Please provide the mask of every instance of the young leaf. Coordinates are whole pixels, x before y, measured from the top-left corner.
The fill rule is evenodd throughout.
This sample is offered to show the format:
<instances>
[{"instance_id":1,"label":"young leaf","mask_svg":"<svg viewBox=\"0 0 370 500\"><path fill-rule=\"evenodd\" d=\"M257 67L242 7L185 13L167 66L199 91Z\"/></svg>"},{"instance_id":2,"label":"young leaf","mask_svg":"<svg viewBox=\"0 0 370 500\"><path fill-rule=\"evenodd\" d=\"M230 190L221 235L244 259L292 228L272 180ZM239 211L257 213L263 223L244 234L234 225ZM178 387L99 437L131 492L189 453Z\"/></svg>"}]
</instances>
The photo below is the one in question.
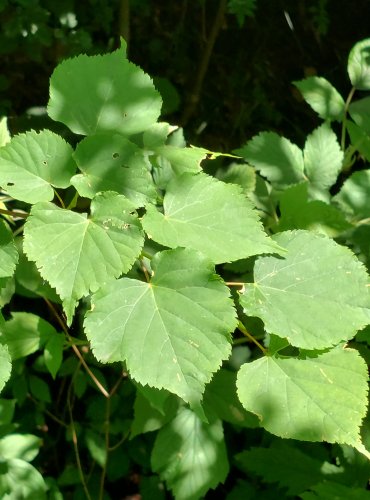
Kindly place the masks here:
<instances>
[{"instance_id":1,"label":"young leaf","mask_svg":"<svg viewBox=\"0 0 370 500\"><path fill-rule=\"evenodd\" d=\"M142 385L148 384L159 389L163 388L178 395L186 401L195 404L200 401L205 385L220 365L230 355L231 347L228 334L236 328L235 311L227 288L219 277L215 276L213 266L203 255L193 250L178 249L161 252L152 259L153 278L150 283L125 278L112 282L92 296L92 310L86 314L85 330L95 356L102 362L125 361L132 377Z\"/></svg>"},{"instance_id":2,"label":"young leaf","mask_svg":"<svg viewBox=\"0 0 370 500\"><path fill-rule=\"evenodd\" d=\"M45 364L51 375L55 379L57 373L61 365L63 358L64 335L52 335L46 343L44 351L44 356Z\"/></svg>"},{"instance_id":3,"label":"young leaf","mask_svg":"<svg viewBox=\"0 0 370 500\"><path fill-rule=\"evenodd\" d=\"M342 167L343 159L343 154L338 143L336 136L328 124L324 123L310 134L306 141L304 149L304 165L305 173L312 187L316 190L327 190L335 183L338 175Z\"/></svg>"},{"instance_id":4,"label":"young leaf","mask_svg":"<svg viewBox=\"0 0 370 500\"><path fill-rule=\"evenodd\" d=\"M151 78L138 67L127 60L124 49L120 48L114 52L105 55L89 56L83 55L63 61L54 71L50 80L50 98L48 106L48 113L51 118L66 124L75 134L91 135L103 132L110 132L122 134L127 136L141 132L149 128L159 118L162 102L160 95L154 86Z\"/></svg>"},{"instance_id":5,"label":"young leaf","mask_svg":"<svg viewBox=\"0 0 370 500\"><path fill-rule=\"evenodd\" d=\"M356 447L360 442L360 426L366 413L367 401L367 365L356 350L339 348L310 358L302 359L266 356L255 361L243 365L238 374L237 386L239 398L246 409L256 414L260 419L260 425L277 436L305 441L322 441L344 443Z\"/></svg>"},{"instance_id":6,"label":"young leaf","mask_svg":"<svg viewBox=\"0 0 370 500\"><path fill-rule=\"evenodd\" d=\"M208 152L206 149L197 147L190 147L182 148L169 145L166 145L156 148L155 153L169 161L173 170L177 176L187 172L199 172L201 168L200 164L202 160L206 158Z\"/></svg>"},{"instance_id":7,"label":"young leaf","mask_svg":"<svg viewBox=\"0 0 370 500\"><path fill-rule=\"evenodd\" d=\"M0 391L2 391L6 383L9 379L11 374L11 357L8 350L7 346L1 343L0 344ZM1 323L0 328L2 331L3 327Z\"/></svg>"},{"instance_id":8,"label":"young leaf","mask_svg":"<svg viewBox=\"0 0 370 500\"><path fill-rule=\"evenodd\" d=\"M60 296L69 322L71 322L77 301L91 291L96 291L103 283L129 270L140 253L143 243L143 235L137 217L133 212L133 205L123 196L108 191L95 197L91 204L91 214L89 219L86 215L59 208L50 203L40 203L34 206L26 223L24 233L24 250L29 259L35 261L42 277L47 280Z\"/></svg>"},{"instance_id":9,"label":"young leaf","mask_svg":"<svg viewBox=\"0 0 370 500\"><path fill-rule=\"evenodd\" d=\"M238 154L251 164L276 187L281 188L291 184L299 183L305 179L303 171L304 165L302 151L294 144L287 139L272 132L262 132L246 143L242 148L235 150L235 154Z\"/></svg>"},{"instance_id":10,"label":"young leaf","mask_svg":"<svg viewBox=\"0 0 370 500\"><path fill-rule=\"evenodd\" d=\"M29 203L34 203L42 201L51 201L55 195L52 186L59 188L67 188L70 184L70 179L75 172L76 166L72 156L73 151L71 146L60 136L48 130L38 132L32 131L15 136L8 144L0 149L0 184L4 190L16 199Z\"/></svg>"},{"instance_id":11,"label":"young leaf","mask_svg":"<svg viewBox=\"0 0 370 500\"><path fill-rule=\"evenodd\" d=\"M369 323L370 300L367 287L368 277L364 267L356 258L349 249L338 245L333 240L305 231L287 231L274 236L275 241L289 250L285 259L274 257L260 257L255 264L254 283L245 285L245 289L239 299L247 315L260 317L264 321L266 330L288 340L292 345L307 349L324 349L354 336L357 331Z\"/></svg>"},{"instance_id":12,"label":"young leaf","mask_svg":"<svg viewBox=\"0 0 370 500\"><path fill-rule=\"evenodd\" d=\"M11 357L13 361L20 358L25 357L35 352L50 338L58 335L53 326L42 318L32 313L20 312L13 312L10 320L6 321L2 327L1 340L7 344Z\"/></svg>"},{"instance_id":13,"label":"young leaf","mask_svg":"<svg viewBox=\"0 0 370 500\"><path fill-rule=\"evenodd\" d=\"M18 252L16 247L14 241L12 233L7 226L3 220L0 220L0 278L10 277L14 274L15 268L18 261Z\"/></svg>"},{"instance_id":14,"label":"young leaf","mask_svg":"<svg viewBox=\"0 0 370 500\"><path fill-rule=\"evenodd\" d=\"M199 500L210 488L214 488L226 479L229 468L221 421L216 420L209 424L204 423L190 410L183 407L179 411L175 419L159 431L154 446L151 459L153 471L158 472L173 492L177 500Z\"/></svg>"},{"instance_id":15,"label":"young leaf","mask_svg":"<svg viewBox=\"0 0 370 500\"><path fill-rule=\"evenodd\" d=\"M318 115L324 120L341 122L343 119L345 107L345 103L343 98L331 83L323 77L312 76L300 81L292 82L302 94L305 100Z\"/></svg>"},{"instance_id":16,"label":"young leaf","mask_svg":"<svg viewBox=\"0 0 370 500\"><path fill-rule=\"evenodd\" d=\"M164 214L160 213L155 207L148 205L146 214L142 220L142 224L149 237L161 244L174 248L178 246L189 247L201 251L216 263L228 262L244 258L261 253L279 253L284 250L267 237L249 200L245 198L238 186L224 183L205 174L201 173L196 175L184 174L172 180L168 186L164 199Z\"/></svg>"},{"instance_id":17,"label":"young leaf","mask_svg":"<svg viewBox=\"0 0 370 500\"><path fill-rule=\"evenodd\" d=\"M348 64L347 68L349 77L353 86L358 90L370 90L370 38L361 41L354 45L350 52L348 60Z\"/></svg>"},{"instance_id":18,"label":"young leaf","mask_svg":"<svg viewBox=\"0 0 370 500\"><path fill-rule=\"evenodd\" d=\"M148 164L143 151L130 141L118 135L96 135L84 139L77 146L74 156L78 166L82 173L74 176L71 181L81 196L92 198L99 192L111 190L124 195L133 202L136 207L142 206L149 200L156 200L156 191L148 168Z\"/></svg>"}]
</instances>

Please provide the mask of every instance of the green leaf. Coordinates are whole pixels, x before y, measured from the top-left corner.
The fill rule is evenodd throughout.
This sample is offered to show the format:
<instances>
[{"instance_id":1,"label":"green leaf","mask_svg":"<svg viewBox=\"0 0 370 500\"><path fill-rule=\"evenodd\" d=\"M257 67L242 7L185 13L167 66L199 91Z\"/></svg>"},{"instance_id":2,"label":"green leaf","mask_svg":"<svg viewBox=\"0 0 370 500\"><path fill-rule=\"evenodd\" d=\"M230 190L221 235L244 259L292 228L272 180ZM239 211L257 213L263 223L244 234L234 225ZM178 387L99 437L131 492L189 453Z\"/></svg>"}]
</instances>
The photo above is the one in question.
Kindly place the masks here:
<instances>
[{"instance_id":1,"label":"green leaf","mask_svg":"<svg viewBox=\"0 0 370 500\"><path fill-rule=\"evenodd\" d=\"M9 379L11 374L11 359L7 346L0 343L0 391L2 391L6 383ZM2 331L3 327L1 324L1 329Z\"/></svg>"},{"instance_id":2,"label":"green leaf","mask_svg":"<svg viewBox=\"0 0 370 500\"><path fill-rule=\"evenodd\" d=\"M12 233L9 229L4 221L0 219L0 278L9 277L13 275L16 265L18 261L18 252L16 247L14 241Z\"/></svg>"},{"instance_id":3,"label":"green leaf","mask_svg":"<svg viewBox=\"0 0 370 500\"><path fill-rule=\"evenodd\" d=\"M1 308L8 304L11 300L15 292L15 279L12 275L12 277L6 278L0 278L0 308Z\"/></svg>"},{"instance_id":4,"label":"green leaf","mask_svg":"<svg viewBox=\"0 0 370 500\"><path fill-rule=\"evenodd\" d=\"M43 477L37 469L27 462L20 459L12 459L0 463L0 496L5 500L21 499L34 500L46 500L46 486Z\"/></svg>"},{"instance_id":5,"label":"green leaf","mask_svg":"<svg viewBox=\"0 0 370 500\"><path fill-rule=\"evenodd\" d=\"M44 356L45 364L51 375L55 379L57 373L61 365L63 359L64 335L52 335L46 343L44 352Z\"/></svg>"},{"instance_id":6,"label":"green leaf","mask_svg":"<svg viewBox=\"0 0 370 500\"><path fill-rule=\"evenodd\" d=\"M167 423L175 417L178 406L178 401L175 396L167 398L164 407L164 414L152 407L147 398L138 390L137 393L134 405L134 417L131 429L131 438L132 438L140 434L157 430L161 428Z\"/></svg>"},{"instance_id":7,"label":"green leaf","mask_svg":"<svg viewBox=\"0 0 370 500\"><path fill-rule=\"evenodd\" d=\"M286 442L278 442L277 445L266 448L252 448L237 455L237 460L243 470L256 473L263 477L264 482L273 483L278 483L281 488L286 487L289 496L294 496L298 495L317 483L325 479L332 474L334 478L344 472L343 469L327 462L328 461L319 460L308 455L295 446Z\"/></svg>"},{"instance_id":8,"label":"green leaf","mask_svg":"<svg viewBox=\"0 0 370 500\"><path fill-rule=\"evenodd\" d=\"M247 284L239 299L247 315L260 317L264 322L266 330L288 340L292 345L308 349L323 349L353 337L357 331L369 323L369 312L370 302L367 285L368 277L364 267L348 248L336 244L333 240L305 231L287 231L274 236L278 244L289 250L285 259L274 257L260 257L255 264L254 277L255 283Z\"/></svg>"},{"instance_id":9,"label":"green leaf","mask_svg":"<svg viewBox=\"0 0 370 500\"><path fill-rule=\"evenodd\" d=\"M347 130L349 134L351 142L351 146L367 159L366 160L370 161L370 138L369 134L360 127L354 123L349 120L346 123Z\"/></svg>"},{"instance_id":10,"label":"green leaf","mask_svg":"<svg viewBox=\"0 0 370 500\"><path fill-rule=\"evenodd\" d=\"M262 132L246 143L242 148L235 150L235 153L247 160L251 164L276 187L281 188L291 184L299 183L305 179L303 171L304 165L302 151L294 144L287 139L272 132Z\"/></svg>"},{"instance_id":11,"label":"green leaf","mask_svg":"<svg viewBox=\"0 0 370 500\"><path fill-rule=\"evenodd\" d=\"M343 153L341 150L335 134L327 123L324 123L310 134L306 141L304 149L304 165L305 173L312 187L318 190L325 190L330 188L336 181L338 175L341 170L343 161Z\"/></svg>"},{"instance_id":12,"label":"green leaf","mask_svg":"<svg viewBox=\"0 0 370 500\"><path fill-rule=\"evenodd\" d=\"M40 401L47 403L51 403L52 399L49 387L45 380L32 374L29 378L29 385L30 391L34 398Z\"/></svg>"},{"instance_id":13,"label":"green leaf","mask_svg":"<svg viewBox=\"0 0 370 500\"><path fill-rule=\"evenodd\" d=\"M368 219L370 212L370 170L364 170L362 171L354 172L344 183L340 191L333 199L339 206L355 220Z\"/></svg>"},{"instance_id":14,"label":"green leaf","mask_svg":"<svg viewBox=\"0 0 370 500\"><path fill-rule=\"evenodd\" d=\"M207 385L203 401L203 403L206 413L208 408L219 418L234 425L243 427L252 428L258 427L258 418L253 414L245 411L238 398L236 392L236 372L232 372L221 368L214 376L211 382Z\"/></svg>"},{"instance_id":15,"label":"green leaf","mask_svg":"<svg viewBox=\"0 0 370 500\"><path fill-rule=\"evenodd\" d=\"M0 149L0 184L7 193L17 199L29 203L34 203L42 201L51 201L55 195L52 186L59 188L67 188L70 184L70 179L75 172L76 166L72 158L73 148L60 136L48 130L38 132L32 131L15 136L8 144Z\"/></svg>"},{"instance_id":16,"label":"green leaf","mask_svg":"<svg viewBox=\"0 0 370 500\"><path fill-rule=\"evenodd\" d=\"M369 118L370 110L370 95L364 98L351 103L349 107L349 112L351 117L356 124L368 135L370 134L370 116Z\"/></svg>"},{"instance_id":17,"label":"green leaf","mask_svg":"<svg viewBox=\"0 0 370 500\"><path fill-rule=\"evenodd\" d=\"M19 403L14 399L6 399L0 398L0 426L6 425L11 423L13 419L15 408L16 403Z\"/></svg>"},{"instance_id":18,"label":"green leaf","mask_svg":"<svg viewBox=\"0 0 370 500\"><path fill-rule=\"evenodd\" d=\"M109 54L93 56L81 55L72 59L66 60L59 64L52 74L50 82L50 98L48 106L48 113L51 118L66 124L75 134L91 135L102 132L110 132L122 134L127 136L144 131L157 121L160 114L162 100L150 77L139 68L126 59L125 52L122 48Z\"/></svg>"},{"instance_id":19,"label":"green leaf","mask_svg":"<svg viewBox=\"0 0 370 500\"><path fill-rule=\"evenodd\" d=\"M349 499L354 500L370 500L370 492L360 488L353 487L353 485L349 486L329 481L322 481L322 482L312 487L310 492L305 492L301 494L301 500L347 500Z\"/></svg>"},{"instance_id":20,"label":"green leaf","mask_svg":"<svg viewBox=\"0 0 370 500\"><path fill-rule=\"evenodd\" d=\"M20 358L25 357L35 352L50 338L57 334L53 326L42 318L32 313L20 312L13 312L10 320L6 321L2 328L1 340L7 344L10 355L13 361Z\"/></svg>"},{"instance_id":21,"label":"green leaf","mask_svg":"<svg viewBox=\"0 0 370 500\"><path fill-rule=\"evenodd\" d=\"M347 221L343 213L334 206L328 204L320 200L308 201L308 183L302 183L290 187L283 191L279 198L279 206L281 214L278 226L279 231L284 231L290 229L303 229L324 234L331 237L335 237L352 227Z\"/></svg>"},{"instance_id":22,"label":"green leaf","mask_svg":"<svg viewBox=\"0 0 370 500\"><path fill-rule=\"evenodd\" d=\"M353 86L358 90L370 90L370 38L357 42L351 50L349 56L347 69L350 80Z\"/></svg>"},{"instance_id":23,"label":"green leaf","mask_svg":"<svg viewBox=\"0 0 370 500\"><path fill-rule=\"evenodd\" d=\"M40 438L34 435L28 434L11 434L0 439L0 455L3 459L7 460L11 459L18 458L27 462L31 461L38 455L42 442Z\"/></svg>"},{"instance_id":24,"label":"green leaf","mask_svg":"<svg viewBox=\"0 0 370 500\"><path fill-rule=\"evenodd\" d=\"M174 173L177 175L187 172L199 172L201 169L200 162L206 158L208 150L198 147L187 147L185 148L168 145L164 145L155 149L156 154L168 160Z\"/></svg>"},{"instance_id":25,"label":"green leaf","mask_svg":"<svg viewBox=\"0 0 370 500\"><path fill-rule=\"evenodd\" d=\"M95 197L91 204L91 214L89 219L86 215L59 208L50 203L41 203L34 206L26 223L24 233L24 250L29 259L35 261L42 277L47 280L63 300L63 306L70 324L77 301L91 291L95 291L105 282L129 270L140 253L143 243L143 234L131 203L124 196L106 192Z\"/></svg>"},{"instance_id":26,"label":"green leaf","mask_svg":"<svg viewBox=\"0 0 370 500\"><path fill-rule=\"evenodd\" d=\"M0 120L0 147L2 147L8 143L9 141L10 143L11 137L8 128L7 121L7 117L2 117Z\"/></svg>"},{"instance_id":27,"label":"green leaf","mask_svg":"<svg viewBox=\"0 0 370 500\"><path fill-rule=\"evenodd\" d=\"M133 202L136 207L144 205L149 200L156 200L156 191L148 168L148 164L143 151L130 141L118 135L96 135L84 139L77 146L74 156L78 166L82 173L74 176L71 181L81 196L92 198L100 191L114 191L124 195Z\"/></svg>"},{"instance_id":28,"label":"green leaf","mask_svg":"<svg viewBox=\"0 0 370 500\"><path fill-rule=\"evenodd\" d=\"M366 414L367 400L367 365L356 350L339 348L305 359L283 358L266 356L255 361L243 365L238 373L237 387L239 398L246 409L258 415L261 425L268 431L278 436L306 441L321 441L345 443L356 447L361 441L360 428L362 420Z\"/></svg>"},{"instance_id":29,"label":"green leaf","mask_svg":"<svg viewBox=\"0 0 370 500\"><path fill-rule=\"evenodd\" d=\"M318 115L324 120L341 122L343 120L345 108L345 103L343 98L331 83L323 77L312 76L300 81L292 82L302 94L305 100Z\"/></svg>"},{"instance_id":30,"label":"green leaf","mask_svg":"<svg viewBox=\"0 0 370 500\"><path fill-rule=\"evenodd\" d=\"M283 250L267 237L249 200L245 198L238 186L223 183L205 174L201 173L196 175L184 174L172 180L167 189L164 199L164 215L149 204L146 215L142 219L143 226L149 237L161 244L174 248L178 246L188 247L199 250L209 257L215 263L229 262L261 253L279 253Z\"/></svg>"},{"instance_id":31,"label":"green leaf","mask_svg":"<svg viewBox=\"0 0 370 500\"><path fill-rule=\"evenodd\" d=\"M106 443L103 436L89 429L85 433L84 437L85 439L86 445L93 459L102 467L106 464L107 458L107 450Z\"/></svg>"},{"instance_id":32,"label":"green leaf","mask_svg":"<svg viewBox=\"0 0 370 500\"><path fill-rule=\"evenodd\" d=\"M126 361L128 369L133 378L141 384L167 390L176 394L188 402L196 403L200 401L205 385L223 361L228 358L231 350L229 333L235 329L236 323L235 313L228 289L214 271L212 264L201 254L188 248L158 253L152 261L153 278L150 283L124 278L110 283L93 296L91 311L87 313L85 321L85 331L95 356L102 362Z\"/></svg>"},{"instance_id":33,"label":"green leaf","mask_svg":"<svg viewBox=\"0 0 370 500\"><path fill-rule=\"evenodd\" d=\"M217 173L217 177L224 182L229 183L236 184L242 187L244 193L248 194L254 191L256 186L256 173L254 168L247 164L231 163L233 164L229 165L226 171L220 169Z\"/></svg>"},{"instance_id":34,"label":"green leaf","mask_svg":"<svg viewBox=\"0 0 370 500\"><path fill-rule=\"evenodd\" d=\"M151 461L153 470L160 474L161 478L165 480L168 486L173 492L176 500L198 500L211 488L215 488L219 483L225 480L229 469L221 421L217 420L209 424L204 423L190 410L186 408L181 408L176 418L159 431L153 449Z\"/></svg>"}]
</instances>

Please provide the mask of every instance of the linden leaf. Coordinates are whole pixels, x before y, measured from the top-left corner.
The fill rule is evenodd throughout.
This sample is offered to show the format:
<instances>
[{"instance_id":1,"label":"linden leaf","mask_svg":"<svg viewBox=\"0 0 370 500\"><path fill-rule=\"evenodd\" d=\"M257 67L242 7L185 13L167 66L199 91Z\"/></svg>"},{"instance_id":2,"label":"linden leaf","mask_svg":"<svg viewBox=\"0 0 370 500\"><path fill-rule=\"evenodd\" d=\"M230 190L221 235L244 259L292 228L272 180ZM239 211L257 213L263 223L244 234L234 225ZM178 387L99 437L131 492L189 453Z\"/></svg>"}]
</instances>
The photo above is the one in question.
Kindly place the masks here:
<instances>
[{"instance_id":1,"label":"linden leaf","mask_svg":"<svg viewBox=\"0 0 370 500\"><path fill-rule=\"evenodd\" d=\"M102 362L125 361L132 377L142 385L147 384L158 389L163 388L178 395L186 401L195 404L200 401L206 385L225 359L230 355L231 347L229 335L236 327L235 311L226 286L214 272L212 263L201 254L191 249L177 249L158 253L151 262L153 276L150 283L124 278L111 282L92 297L92 307L85 318L85 330L95 356Z\"/></svg>"}]
</instances>

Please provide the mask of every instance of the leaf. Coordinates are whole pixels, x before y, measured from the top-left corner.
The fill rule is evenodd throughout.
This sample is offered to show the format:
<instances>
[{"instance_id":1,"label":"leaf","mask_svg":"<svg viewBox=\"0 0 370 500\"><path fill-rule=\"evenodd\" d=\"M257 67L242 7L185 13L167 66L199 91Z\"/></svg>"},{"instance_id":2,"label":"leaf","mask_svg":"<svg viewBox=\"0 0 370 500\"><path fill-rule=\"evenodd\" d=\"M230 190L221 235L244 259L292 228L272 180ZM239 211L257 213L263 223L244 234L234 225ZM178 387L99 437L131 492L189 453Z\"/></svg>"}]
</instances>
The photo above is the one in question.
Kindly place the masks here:
<instances>
[{"instance_id":1,"label":"leaf","mask_svg":"<svg viewBox=\"0 0 370 500\"><path fill-rule=\"evenodd\" d=\"M2 391L6 383L9 379L11 374L11 359L7 346L0 343L0 391ZM3 329L2 323L0 326L1 330Z\"/></svg>"},{"instance_id":2,"label":"leaf","mask_svg":"<svg viewBox=\"0 0 370 500\"><path fill-rule=\"evenodd\" d=\"M370 120L369 116L370 112L370 96L366 96L368 97L363 98L351 103L349 106L349 113L354 122L366 133L367 137L370 133ZM369 75L369 82L370 80L370 73Z\"/></svg>"},{"instance_id":3,"label":"leaf","mask_svg":"<svg viewBox=\"0 0 370 500\"><path fill-rule=\"evenodd\" d=\"M28 434L11 434L0 439L0 455L3 459L7 460L16 458L30 462L38 455L42 442L40 438L34 435Z\"/></svg>"},{"instance_id":4,"label":"leaf","mask_svg":"<svg viewBox=\"0 0 370 500\"><path fill-rule=\"evenodd\" d=\"M364 170L362 171L354 172L344 183L340 191L333 199L339 206L355 220L366 219L369 217L370 211L370 170Z\"/></svg>"},{"instance_id":5,"label":"leaf","mask_svg":"<svg viewBox=\"0 0 370 500\"><path fill-rule=\"evenodd\" d=\"M302 493L301 498L303 500L349 500L347 499L356 500L370 500L370 492L360 488L353 487L353 485L349 486L326 480L313 486L310 491Z\"/></svg>"},{"instance_id":6,"label":"leaf","mask_svg":"<svg viewBox=\"0 0 370 500\"><path fill-rule=\"evenodd\" d=\"M151 205L147 206L147 212L142 221L143 226L149 237L161 244L174 248L178 246L188 247L199 250L209 257L215 263L229 262L260 253L282 252L281 248L270 240L263 231L257 215L250 202L242 195L241 190L238 186L223 183L205 174L201 173L196 175L184 174L172 180L167 189L163 202L164 214L162 214Z\"/></svg>"},{"instance_id":7,"label":"leaf","mask_svg":"<svg viewBox=\"0 0 370 500\"><path fill-rule=\"evenodd\" d=\"M0 147L2 147L8 143L11 139L7 123L7 117L2 117L0 120Z\"/></svg>"},{"instance_id":8,"label":"leaf","mask_svg":"<svg viewBox=\"0 0 370 500\"><path fill-rule=\"evenodd\" d=\"M298 495L322 480L331 475L334 477L343 473L343 468L338 467L325 461L314 458L301 451L298 447L285 442L281 442L276 445L269 448L252 448L237 455L237 461L245 472L253 472L263 477L264 482L273 483L278 483L281 488L287 487L288 496L294 496Z\"/></svg>"},{"instance_id":9,"label":"leaf","mask_svg":"<svg viewBox=\"0 0 370 500\"><path fill-rule=\"evenodd\" d=\"M59 188L67 188L70 184L70 179L77 169L72 157L73 150L71 146L60 136L48 130L43 130L39 132L32 131L15 136L8 144L0 149L0 185L11 196L19 200L32 204L41 201L51 201L55 195L52 186Z\"/></svg>"},{"instance_id":10,"label":"leaf","mask_svg":"<svg viewBox=\"0 0 370 500\"><path fill-rule=\"evenodd\" d=\"M50 203L41 203L34 206L26 223L24 233L24 251L30 260L35 261L42 277L54 287L62 300L70 324L77 301L91 291L95 291L104 283L129 270L140 253L143 243L143 234L131 203L124 196L106 192L95 197L91 204L91 214L89 219L86 215L59 208Z\"/></svg>"},{"instance_id":11,"label":"leaf","mask_svg":"<svg viewBox=\"0 0 370 500\"><path fill-rule=\"evenodd\" d=\"M86 334L96 358L102 362L126 361L131 375L137 382L173 392L191 404L199 403L205 387L223 360L227 359L231 350L229 333L235 329L236 323L235 313L228 289L219 277L215 276L213 266L202 254L189 249L178 249L158 253L152 260L153 277L150 283L124 278L110 283L92 297L91 311L87 313L84 325Z\"/></svg>"},{"instance_id":12,"label":"leaf","mask_svg":"<svg viewBox=\"0 0 370 500\"><path fill-rule=\"evenodd\" d=\"M239 397L244 407L259 416L261 426L277 436L305 441L322 441L343 443L355 446L361 442L360 433L361 422L366 413L367 401L367 365L356 350L339 348L319 354L311 358L283 358L267 356L243 365L238 373L237 388Z\"/></svg>"},{"instance_id":13,"label":"leaf","mask_svg":"<svg viewBox=\"0 0 370 500\"><path fill-rule=\"evenodd\" d=\"M15 268L18 261L18 252L16 247L14 241L12 233L7 226L4 221L0 220L0 278L10 277L14 274Z\"/></svg>"},{"instance_id":14,"label":"leaf","mask_svg":"<svg viewBox=\"0 0 370 500\"><path fill-rule=\"evenodd\" d=\"M254 283L245 285L245 290L239 297L246 314L259 317L263 320L266 330L288 340L292 345L307 349L324 349L349 339L369 322L369 309L370 303L367 285L368 277L364 267L356 258L348 248L340 246L330 239L305 231L287 231L274 236L278 244L289 250L285 259L274 257L260 257L255 264Z\"/></svg>"},{"instance_id":15,"label":"leaf","mask_svg":"<svg viewBox=\"0 0 370 500\"><path fill-rule=\"evenodd\" d=\"M187 147L185 148L168 145L157 147L155 152L170 162L172 169L176 175L180 175L186 172L199 172L201 169L200 162L206 158L208 150L198 147Z\"/></svg>"},{"instance_id":16,"label":"leaf","mask_svg":"<svg viewBox=\"0 0 370 500\"><path fill-rule=\"evenodd\" d=\"M305 173L311 185L318 190L324 190L328 189L336 182L338 174L341 170L343 161L343 154L338 143L336 136L328 124L324 123L310 134L306 141L304 149L304 165Z\"/></svg>"},{"instance_id":17,"label":"leaf","mask_svg":"<svg viewBox=\"0 0 370 500\"><path fill-rule=\"evenodd\" d=\"M11 459L0 463L0 496L4 499L13 499L42 500L46 500L46 486L43 477L37 469L27 462L20 459Z\"/></svg>"},{"instance_id":18,"label":"leaf","mask_svg":"<svg viewBox=\"0 0 370 500\"><path fill-rule=\"evenodd\" d=\"M144 152L133 143L119 135L96 135L84 139L77 146L74 157L78 166L82 173L74 176L71 182L81 196L92 198L100 191L114 191L124 195L133 202L136 207L143 206L147 201L156 199L156 191L148 167L148 162L144 156Z\"/></svg>"},{"instance_id":19,"label":"leaf","mask_svg":"<svg viewBox=\"0 0 370 500\"><path fill-rule=\"evenodd\" d=\"M275 186L281 188L291 184L299 183L305 179L303 172L304 167L302 151L294 144L287 139L272 132L262 132L246 143L242 148L235 150L235 153L243 157L246 161L255 166L255 168Z\"/></svg>"},{"instance_id":20,"label":"leaf","mask_svg":"<svg viewBox=\"0 0 370 500\"><path fill-rule=\"evenodd\" d=\"M132 438L143 433L154 431L160 429L167 423L174 418L177 412L178 405L178 401L175 396L167 398L163 413L152 407L144 395L139 390L137 393L134 405L134 417L131 428L131 438Z\"/></svg>"},{"instance_id":21,"label":"leaf","mask_svg":"<svg viewBox=\"0 0 370 500\"><path fill-rule=\"evenodd\" d=\"M173 492L177 500L198 500L211 488L215 488L219 483L225 480L229 469L221 421L217 420L209 424L204 423L190 410L186 408L181 408L176 418L159 431L154 446L151 459L153 471L158 472Z\"/></svg>"},{"instance_id":22,"label":"leaf","mask_svg":"<svg viewBox=\"0 0 370 500\"><path fill-rule=\"evenodd\" d=\"M278 226L279 231L283 231L291 229L304 229L326 235L331 237L335 237L352 227L347 221L343 213L334 206L328 204L320 200L308 201L308 183L302 183L290 187L283 191L279 198L279 206L281 214Z\"/></svg>"},{"instance_id":23,"label":"leaf","mask_svg":"<svg viewBox=\"0 0 370 500\"><path fill-rule=\"evenodd\" d=\"M220 169L217 173L217 177L224 182L229 183L236 184L242 187L244 193L248 194L254 191L256 186L256 174L254 168L247 164L231 163L233 164L229 165L226 171Z\"/></svg>"},{"instance_id":24,"label":"leaf","mask_svg":"<svg viewBox=\"0 0 370 500\"><path fill-rule=\"evenodd\" d=\"M48 385L43 378L34 375L30 375L28 380L29 382L29 387L30 391L34 398L42 402L51 403L52 399L50 390Z\"/></svg>"},{"instance_id":25,"label":"leaf","mask_svg":"<svg viewBox=\"0 0 370 500\"><path fill-rule=\"evenodd\" d=\"M127 60L124 49L121 48L109 54L93 56L81 55L77 57L63 61L54 71L50 80L50 98L48 106L48 114L54 120L64 123L73 132L77 134L90 135L107 132L122 134L126 136L142 132L156 122L161 110L162 100L150 77L139 68Z\"/></svg>"},{"instance_id":26,"label":"leaf","mask_svg":"<svg viewBox=\"0 0 370 500\"><path fill-rule=\"evenodd\" d=\"M44 356L45 364L50 373L55 380L56 375L61 365L63 359L63 355L64 339L63 335L52 335L46 343L44 351Z\"/></svg>"},{"instance_id":27,"label":"leaf","mask_svg":"<svg viewBox=\"0 0 370 500\"><path fill-rule=\"evenodd\" d=\"M370 90L370 38L357 42L351 50L349 55L347 69L350 80L353 86L358 90Z\"/></svg>"},{"instance_id":28,"label":"leaf","mask_svg":"<svg viewBox=\"0 0 370 500\"><path fill-rule=\"evenodd\" d=\"M350 138L351 142L351 146L356 150L360 152L360 154L366 158L366 160L370 161L370 136L360 127L354 123L349 120L346 123L347 128Z\"/></svg>"},{"instance_id":29,"label":"leaf","mask_svg":"<svg viewBox=\"0 0 370 500\"><path fill-rule=\"evenodd\" d=\"M221 368L214 376L211 382L207 385L203 401L203 403L206 413L208 408L219 418L234 425L243 427L252 428L258 427L258 418L253 414L245 411L238 398L236 392L236 372L232 372Z\"/></svg>"},{"instance_id":30,"label":"leaf","mask_svg":"<svg viewBox=\"0 0 370 500\"><path fill-rule=\"evenodd\" d=\"M343 98L331 83L323 77L312 76L300 81L294 81L293 83L299 90L302 94L304 99L319 116L324 120L341 122L343 120L345 109L345 103Z\"/></svg>"},{"instance_id":31,"label":"leaf","mask_svg":"<svg viewBox=\"0 0 370 500\"><path fill-rule=\"evenodd\" d=\"M50 338L57 334L53 326L42 318L34 314L25 312L13 312L10 320L6 321L2 327L1 340L7 344L11 358L14 361L20 358L25 357L35 352Z\"/></svg>"}]
</instances>

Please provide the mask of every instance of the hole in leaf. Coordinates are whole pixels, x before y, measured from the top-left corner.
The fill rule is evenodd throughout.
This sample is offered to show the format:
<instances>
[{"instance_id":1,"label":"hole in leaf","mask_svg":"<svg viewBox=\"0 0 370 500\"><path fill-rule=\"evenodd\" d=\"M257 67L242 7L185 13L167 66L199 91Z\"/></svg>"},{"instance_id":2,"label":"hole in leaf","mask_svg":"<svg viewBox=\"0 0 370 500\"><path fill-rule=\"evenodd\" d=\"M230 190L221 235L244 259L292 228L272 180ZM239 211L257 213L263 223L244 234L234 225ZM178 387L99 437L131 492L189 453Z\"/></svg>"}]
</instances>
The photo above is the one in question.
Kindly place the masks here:
<instances>
[{"instance_id":1,"label":"hole in leaf","mask_svg":"<svg viewBox=\"0 0 370 500\"><path fill-rule=\"evenodd\" d=\"M9 182L8 181L7 186L11 186L9 187L14 186L14 183L13 182Z\"/></svg>"},{"instance_id":2,"label":"hole in leaf","mask_svg":"<svg viewBox=\"0 0 370 500\"><path fill-rule=\"evenodd\" d=\"M48 164L46 160L42 161L43 165L47 165Z\"/></svg>"},{"instance_id":3,"label":"hole in leaf","mask_svg":"<svg viewBox=\"0 0 370 500\"><path fill-rule=\"evenodd\" d=\"M119 153L113 153L112 156L114 158L118 158L119 157Z\"/></svg>"}]
</instances>

